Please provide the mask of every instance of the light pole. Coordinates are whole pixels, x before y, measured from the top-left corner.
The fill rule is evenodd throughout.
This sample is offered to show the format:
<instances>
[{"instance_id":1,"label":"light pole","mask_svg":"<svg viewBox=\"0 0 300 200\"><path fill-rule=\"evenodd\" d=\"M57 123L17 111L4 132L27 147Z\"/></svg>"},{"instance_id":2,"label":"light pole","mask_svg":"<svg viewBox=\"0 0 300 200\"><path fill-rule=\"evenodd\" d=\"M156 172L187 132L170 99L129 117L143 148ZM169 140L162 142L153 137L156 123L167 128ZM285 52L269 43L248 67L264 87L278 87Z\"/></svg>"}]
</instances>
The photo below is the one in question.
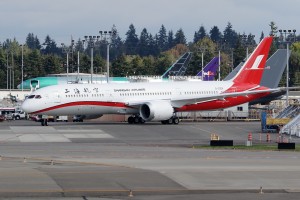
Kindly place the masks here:
<instances>
[{"instance_id":1,"label":"light pole","mask_svg":"<svg viewBox=\"0 0 300 200\"><path fill-rule=\"evenodd\" d=\"M71 40L71 45L69 46L67 46L63 43L61 43L62 48L62 52L65 53L66 53L67 59L66 67L67 69L66 68L67 78L67 84L69 81L69 53L73 51L74 41L75 40Z\"/></svg>"},{"instance_id":2,"label":"light pole","mask_svg":"<svg viewBox=\"0 0 300 200\"><path fill-rule=\"evenodd\" d=\"M117 32L114 30L112 31L99 31L101 38L102 39L107 42L107 83L109 83L109 50L112 39L112 37L114 37L115 36Z\"/></svg>"},{"instance_id":3,"label":"light pole","mask_svg":"<svg viewBox=\"0 0 300 200\"><path fill-rule=\"evenodd\" d=\"M21 60L22 58L21 63L21 89L23 93L23 77L24 63L24 45L23 44L19 45L21 46L21 58L22 56Z\"/></svg>"},{"instance_id":4,"label":"light pole","mask_svg":"<svg viewBox=\"0 0 300 200\"><path fill-rule=\"evenodd\" d=\"M287 59L286 80L286 106L289 106L289 53L290 55L289 48L289 44L295 41L296 37L295 32L296 34L296 30L295 29L291 30L285 30L279 29L280 37L282 43L286 43L287 47Z\"/></svg>"},{"instance_id":5,"label":"light pole","mask_svg":"<svg viewBox=\"0 0 300 200\"><path fill-rule=\"evenodd\" d=\"M7 91L9 87L9 59L8 61L9 57L9 52L8 49L6 53L7 53L6 61L7 61L6 65L7 63Z\"/></svg>"},{"instance_id":6,"label":"light pole","mask_svg":"<svg viewBox=\"0 0 300 200\"><path fill-rule=\"evenodd\" d=\"M13 56L13 52L11 49L11 60L10 75L10 92L14 87L14 73L13 62L14 64Z\"/></svg>"},{"instance_id":7,"label":"light pole","mask_svg":"<svg viewBox=\"0 0 300 200\"><path fill-rule=\"evenodd\" d=\"M91 49L91 70L90 68L91 76L91 83L93 83L93 51L95 42L99 40L98 39L101 37L99 36L84 36L85 40L82 42L87 42L89 45Z\"/></svg>"},{"instance_id":8,"label":"light pole","mask_svg":"<svg viewBox=\"0 0 300 200\"><path fill-rule=\"evenodd\" d=\"M206 49L206 47L205 46L201 46L199 50L200 50L201 54L202 63L201 64L201 80L203 81L204 74L203 74L204 60L204 53Z\"/></svg>"}]
</instances>

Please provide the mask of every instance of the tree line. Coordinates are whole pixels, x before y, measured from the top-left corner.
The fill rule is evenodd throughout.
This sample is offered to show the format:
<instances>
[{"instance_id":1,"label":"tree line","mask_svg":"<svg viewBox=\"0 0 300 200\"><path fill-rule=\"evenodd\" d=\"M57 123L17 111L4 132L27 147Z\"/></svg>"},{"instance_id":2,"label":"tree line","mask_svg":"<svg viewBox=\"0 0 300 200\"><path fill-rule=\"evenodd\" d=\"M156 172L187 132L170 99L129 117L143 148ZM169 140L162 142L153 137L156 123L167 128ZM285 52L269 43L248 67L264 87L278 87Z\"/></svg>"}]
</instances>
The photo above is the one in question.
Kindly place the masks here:
<instances>
[{"instance_id":1,"label":"tree line","mask_svg":"<svg viewBox=\"0 0 300 200\"><path fill-rule=\"evenodd\" d=\"M118 33L117 28L113 26L111 32L117 34L112 34L108 37L102 37L80 38L76 41L72 39L69 45L63 46L56 43L48 34L43 42L40 42L39 38L31 32L27 35L25 44L21 44L15 39L8 39L1 43L0 50L0 88L4 89L10 87L14 90L21 81L21 77L22 53L23 55L23 64L24 80L35 77L42 76L49 74L66 73L66 52L68 52L69 60L69 73L77 72L77 57L79 53L80 73L90 73L91 57L91 46L93 49L93 57L94 73L101 74L106 73L106 62L107 46L109 43L110 53L110 75L115 77L119 76L140 75L161 75L184 53L188 51L193 53L186 75L194 75L201 69L202 55L203 52L204 65L220 52L222 57L221 68L221 78L223 78L239 64L245 58L247 53L246 48L250 54L257 44L255 36L251 34L239 33L233 29L232 25L229 21L222 33L217 26L213 26L208 32L203 25L194 33L193 41L187 42L184 32L181 28L174 33L172 30L167 31L163 24L154 36L144 28L139 35L136 32L135 26L131 23L123 41ZM300 60L300 43L293 42L291 48L292 52L290 60L290 85L300 85L300 72L299 68ZM279 48L285 48L284 43L280 42L280 36L275 38L270 54L274 52ZM270 22L270 34L277 36L278 32L275 22ZM282 77L281 85L285 84L285 76ZM262 31L259 40L265 37ZM292 39L297 42L298 36Z\"/></svg>"}]
</instances>

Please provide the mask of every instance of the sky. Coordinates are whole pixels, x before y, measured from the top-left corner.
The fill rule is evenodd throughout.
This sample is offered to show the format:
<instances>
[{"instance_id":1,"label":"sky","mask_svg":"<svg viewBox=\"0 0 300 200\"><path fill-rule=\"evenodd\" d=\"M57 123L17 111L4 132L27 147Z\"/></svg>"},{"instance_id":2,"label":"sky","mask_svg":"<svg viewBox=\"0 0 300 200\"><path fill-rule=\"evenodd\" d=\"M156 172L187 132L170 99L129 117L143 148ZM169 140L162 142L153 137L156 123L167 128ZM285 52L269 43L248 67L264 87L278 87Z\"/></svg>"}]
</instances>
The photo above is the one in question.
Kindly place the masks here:
<instances>
[{"instance_id":1,"label":"sky","mask_svg":"<svg viewBox=\"0 0 300 200\"><path fill-rule=\"evenodd\" d=\"M29 32L39 37L41 44L48 34L58 44L63 43L68 44L71 40L72 35L75 40L83 39L85 35L99 35L99 31L111 30L112 26L115 25L121 38L124 40L130 24L134 25L138 37L144 27L150 33L155 35L163 24L168 31L172 30L175 34L178 29L182 28L186 37L188 42L192 42L195 31L198 31L200 26L204 26L208 33L213 26L217 26L222 33L229 21L232 25L234 30L239 33L254 34L257 41L263 31L266 37L270 31L269 23L273 20L279 29L296 29L300 33L300 24L298 21L300 17L300 0L287 0L283 1L265 0L0 0L0 42L10 39L16 38L19 43L24 43Z\"/></svg>"}]
</instances>

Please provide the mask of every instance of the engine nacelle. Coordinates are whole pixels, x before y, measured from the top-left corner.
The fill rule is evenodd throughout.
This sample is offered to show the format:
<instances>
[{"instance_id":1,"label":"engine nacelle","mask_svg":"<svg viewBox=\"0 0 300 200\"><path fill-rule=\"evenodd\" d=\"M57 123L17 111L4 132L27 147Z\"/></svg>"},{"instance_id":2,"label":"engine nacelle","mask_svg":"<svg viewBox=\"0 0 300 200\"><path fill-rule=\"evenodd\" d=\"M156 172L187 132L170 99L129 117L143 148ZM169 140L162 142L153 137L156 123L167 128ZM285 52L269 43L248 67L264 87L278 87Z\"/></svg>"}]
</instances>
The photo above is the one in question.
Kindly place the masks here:
<instances>
[{"instance_id":1,"label":"engine nacelle","mask_svg":"<svg viewBox=\"0 0 300 200\"><path fill-rule=\"evenodd\" d=\"M139 112L141 117L146 121L158 121L167 120L171 118L173 116L174 110L169 101L156 101L154 102L149 102L142 105L141 104L140 110Z\"/></svg>"}]
</instances>

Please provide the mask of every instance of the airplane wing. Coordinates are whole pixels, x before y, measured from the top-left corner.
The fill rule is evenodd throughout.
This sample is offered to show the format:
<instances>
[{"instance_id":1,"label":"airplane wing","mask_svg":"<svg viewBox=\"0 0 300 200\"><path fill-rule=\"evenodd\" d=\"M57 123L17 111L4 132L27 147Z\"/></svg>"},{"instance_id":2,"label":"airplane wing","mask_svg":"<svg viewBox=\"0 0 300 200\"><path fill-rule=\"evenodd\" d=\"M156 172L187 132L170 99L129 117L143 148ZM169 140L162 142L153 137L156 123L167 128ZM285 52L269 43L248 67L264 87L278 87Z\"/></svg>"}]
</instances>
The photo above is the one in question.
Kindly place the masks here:
<instances>
[{"instance_id":1,"label":"airplane wing","mask_svg":"<svg viewBox=\"0 0 300 200\"><path fill-rule=\"evenodd\" d=\"M224 93L212 95L203 96L203 95L200 97L188 98L182 99L184 98L171 99L171 103L173 107L177 107L178 108L183 106L186 105L194 104L204 102L215 100L225 100L225 98L229 97L246 96L252 94L256 94L270 92L276 92L281 90L279 88L275 88L275 89L256 90L249 91L237 92Z\"/></svg>"},{"instance_id":2,"label":"airplane wing","mask_svg":"<svg viewBox=\"0 0 300 200\"><path fill-rule=\"evenodd\" d=\"M228 97L246 96L250 94L254 94L270 92L276 92L282 90L279 88L275 88L277 89L256 90L239 92L224 93L212 95L208 95L204 96L202 95L197 97L197 96L192 97L180 98L165 99L157 100L149 100L135 101L131 101L126 103L127 106L136 107L138 107L143 104L146 103L154 101L169 101L172 106L178 108L183 106L186 105L194 104L204 102L216 100L218 99L223 100Z\"/></svg>"}]
</instances>

